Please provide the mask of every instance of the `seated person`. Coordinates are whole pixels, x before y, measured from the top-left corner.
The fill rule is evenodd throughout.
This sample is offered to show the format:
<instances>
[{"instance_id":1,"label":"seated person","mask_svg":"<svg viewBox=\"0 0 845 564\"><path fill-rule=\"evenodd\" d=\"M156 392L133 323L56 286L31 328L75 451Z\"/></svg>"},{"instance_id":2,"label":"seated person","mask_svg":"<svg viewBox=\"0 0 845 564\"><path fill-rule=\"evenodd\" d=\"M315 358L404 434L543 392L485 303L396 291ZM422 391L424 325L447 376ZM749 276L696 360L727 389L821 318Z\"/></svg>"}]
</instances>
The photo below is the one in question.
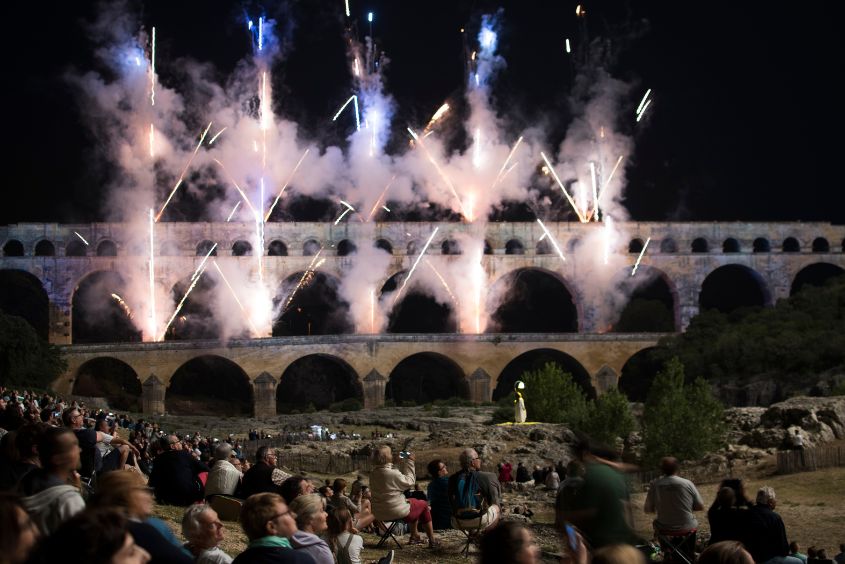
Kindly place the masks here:
<instances>
[{"instance_id":1,"label":"seated person","mask_svg":"<svg viewBox=\"0 0 845 564\"><path fill-rule=\"evenodd\" d=\"M224 527L215 510L208 505L204 503L191 505L185 512L182 522L182 529L183 535L187 541L184 546L196 559L196 564L228 564L232 563L232 558L218 547L219 543L223 541L224 535Z\"/></svg>"},{"instance_id":2,"label":"seated person","mask_svg":"<svg viewBox=\"0 0 845 564\"><path fill-rule=\"evenodd\" d=\"M84 416L79 408L71 407L64 410L62 414L62 420L65 426L71 428L77 437L81 451L81 475L86 478L90 478L95 473L123 469L129 458L130 453L137 457L141 455L137 449L127 441L115 435L84 427ZM103 451L109 448L113 448L104 458Z\"/></svg>"},{"instance_id":3,"label":"seated person","mask_svg":"<svg viewBox=\"0 0 845 564\"><path fill-rule=\"evenodd\" d=\"M241 493L243 498L246 498L257 493L281 493L281 489L282 483L291 476L277 467L277 455L275 449L265 445L258 448L256 455L256 462L243 476Z\"/></svg>"},{"instance_id":4,"label":"seated person","mask_svg":"<svg viewBox=\"0 0 845 564\"><path fill-rule=\"evenodd\" d=\"M299 475L297 476L291 476L284 480L280 488L280 492L286 503L291 504L293 500L302 495L307 495L315 492L313 483L303 476Z\"/></svg>"},{"instance_id":5,"label":"seated person","mask_svg":"<svg viewBox=\"0 0 845 564\"><path fill-rule=\"evenodd\" d=\"M433 528L437 530L451 529L451 519L452 513L449 501L448 490L449 477L446 463L440 459L435 459L430 462L427 467L431 480L427 489L428 498L433 520Z\"/></svg>"},{"instance_id":6,"label":"seated person","mask_svg":"<svg viewBox=\"0 0 845 564\"><path fill-rule=\"evenodd\" d=\"M260 493L250 497L245 501L241 514L241 525L250 542L246 550L236 557L232 564L259 564L266 563L289 564L315 564L314 558L302 551L296 551L291 548L290 539L297 531L295 517L280 495L272 493Z\"/></svg>"},{"instance_id":7,"label":"seated person","mask_svg":"<svg viewBox=\"0 0 845 564\"><path fill-rule=\"evenodd\" d=\"M452 511L452 527L463 529L472 529L477 528L486 530L496 525L500 517L501 487L495 474L481 471L481 460L474 449L468 448L461 453L460 458L461 469L449 478L448 494Z\"/></svg>"},{"instance_id":8,"label":"seated person","mask_svg":"<svg viewBox=\"0 0 845 564\"><path fill-rule=\"evenodd\" d=\"M209 471L208 467L194 458L189 452L183 449L181 442L175 435L166 435L160 439L160 445L163 450L155 459L149 481L149 486L153 488L157 499L166 504L186 506L203 499L204 491L203 485L199 478L200 473Z\"/></svg>"},{"instance_id":9,"label":"seated person","mask_svg":"<svg viewBox=\"0 0 845 564\"><path fill-rule=\"evenodd\" d=\"M215 495L220 495L235 496L240 486L243 475L232 463L232 446L226 442L221 442L215 447L214 456L215 461L210 471L206 482L205 491L206 498Z\"/></svg>"}]
</instances>

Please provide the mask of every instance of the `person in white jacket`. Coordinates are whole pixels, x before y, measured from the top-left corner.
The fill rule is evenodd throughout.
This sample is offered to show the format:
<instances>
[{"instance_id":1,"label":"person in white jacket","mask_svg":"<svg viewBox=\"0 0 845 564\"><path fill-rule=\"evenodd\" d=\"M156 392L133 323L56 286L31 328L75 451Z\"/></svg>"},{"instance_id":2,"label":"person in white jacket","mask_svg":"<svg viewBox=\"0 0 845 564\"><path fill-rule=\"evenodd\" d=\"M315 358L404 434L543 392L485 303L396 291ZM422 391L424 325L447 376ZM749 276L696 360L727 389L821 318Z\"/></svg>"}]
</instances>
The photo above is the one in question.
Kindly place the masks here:
<instances>
[{"instance_id":1,"label":"person in white jacket","mask_svg":"<svg viewBox=\"0 0 845 564\"><path fill-rule=\"evenodd\" d=\"M410 525L411 533L410 544L420 542L418 530L420 523L424 527L431 549L439 545L438 541L434 536L430 509L427 502L417 499L405 498L404 491L412 488L416 482L416 478L413 453L408 453L407 458L394 457L391 448L386 445L375 450L373 454L374 467L370 476L370 487L372 494L372 512L376 519L383 521L403 520Z\"/></svg>"},{"instance_id":2,"label":"person in white jacket","mask_svg":"<svg viewBox=\"0 0 845 564\"><path fill-rule=\"evenodd\" d=\"M18 487L23 497L22 502L32 520L38 527L42 534L49 535L64 522L85 509L85 503L79 491L80 477L76 470L80 462L80 448L76 437L71 429L60 427L51 427L45 431L37 443L41 468L29 472L22 480Z\"/></svg>"}]
</instances>

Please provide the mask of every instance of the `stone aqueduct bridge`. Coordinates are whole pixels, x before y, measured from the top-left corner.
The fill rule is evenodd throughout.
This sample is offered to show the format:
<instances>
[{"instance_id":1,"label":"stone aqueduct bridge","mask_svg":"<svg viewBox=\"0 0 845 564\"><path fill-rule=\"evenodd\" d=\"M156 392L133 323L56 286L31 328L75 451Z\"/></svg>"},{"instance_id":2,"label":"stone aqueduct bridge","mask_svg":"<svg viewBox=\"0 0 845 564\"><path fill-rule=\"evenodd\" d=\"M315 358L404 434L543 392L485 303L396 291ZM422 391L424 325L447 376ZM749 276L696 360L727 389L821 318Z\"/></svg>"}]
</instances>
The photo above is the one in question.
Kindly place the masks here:
<instances>
[{"instance_id":1,"label":"stone aqueduct bridge","mask_svg":"<svg viewBox=\"0 0 845 564\"><path fill-rule=\"evenodd\" d=\"M365 224L350 222L336 226L330 223L268 223L265 232L265 279L282 280L306 269L317 249L324 245L322 271L341 279L356 258L345 254L350 242L359 247L375 242L391 251L392 260L383 280L408 269L435 226L440 228L427 253L439 254L449 241L483 237L487 246L482 262L489 286L517 270L528 268L546 271L561 281L572 296L577 312L578 334L561 335L514 335L336 336L262 339L246 342L176 342L123 345L71 345L71 315L74 292L89 274L114 270L124 277L145 276L149 236L143 224L136 228L124 223L64 224L18 224L0 227L0 242L3 246L0 270L23 270L39 281L49 300L49 340L65 346L70 363L69 371L56 385L67 392L81 364L100 355L125 360L145 383L145 408L161 410L158 397L179 365L194 357L210 354L231 358L253 379L258 414L271 407L259 405L263 390L271 390L289 362L309 354L328 354L339 358L354 368L365 389L366 404L372 406L384 401L384 379L403 357L425 351L444 354L460 365L469 380L472 399L487 400L503 365L523 352L539 348L557 349L573 356L591 373L594 387L600 392L618 378L622 365L632 354L655 343L659 335L598 335L608 320L600 318L603 297L588 276L596 257L573 252L582 242L596 236L602 224L552 223L546 225L568 259L564 263L542 239L543 231L537 223L393 223ZM672 294L676 328L683 329L699 310L699 295L706 277L720 267L738 264L758 282L767 306L788 295L799 271L820 263L845 268L845 226L817 223L628 223L615 224L622 234L610 252L626 258L617 278L626 277L644 240L652 239L640 268L664 279ZM156 283L164 293L192 275L209 245L218 243L218 262L233 261L257 279L257 258L250 256L255 227L248 223L160 223L155 226ZM460 256L445 256L444 261L460 261ZM86 247L75 232L88 240Z\"/></svg>"}]
</instances>

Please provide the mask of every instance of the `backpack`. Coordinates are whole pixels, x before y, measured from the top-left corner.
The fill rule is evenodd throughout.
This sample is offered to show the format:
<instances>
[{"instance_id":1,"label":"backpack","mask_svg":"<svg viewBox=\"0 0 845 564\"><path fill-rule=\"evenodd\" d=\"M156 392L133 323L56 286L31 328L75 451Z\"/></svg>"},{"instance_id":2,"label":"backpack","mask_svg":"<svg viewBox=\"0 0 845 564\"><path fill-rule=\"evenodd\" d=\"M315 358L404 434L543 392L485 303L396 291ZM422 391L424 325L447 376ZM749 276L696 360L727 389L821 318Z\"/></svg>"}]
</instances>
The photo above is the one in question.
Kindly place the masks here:
<instances>
[{"instance_id":1,"label":"backpack","mask_svg":"<svg viewBox=\"0 0 845 564\"><path fill-rule=\"evenodd\" d=\"M457 483L455 504L456 506L454 511L455 515L458 519L479 519L484 513L482 506L482 497L477 476L477 472L464 472L459 475Z\"/></svg>"}]
</instances>

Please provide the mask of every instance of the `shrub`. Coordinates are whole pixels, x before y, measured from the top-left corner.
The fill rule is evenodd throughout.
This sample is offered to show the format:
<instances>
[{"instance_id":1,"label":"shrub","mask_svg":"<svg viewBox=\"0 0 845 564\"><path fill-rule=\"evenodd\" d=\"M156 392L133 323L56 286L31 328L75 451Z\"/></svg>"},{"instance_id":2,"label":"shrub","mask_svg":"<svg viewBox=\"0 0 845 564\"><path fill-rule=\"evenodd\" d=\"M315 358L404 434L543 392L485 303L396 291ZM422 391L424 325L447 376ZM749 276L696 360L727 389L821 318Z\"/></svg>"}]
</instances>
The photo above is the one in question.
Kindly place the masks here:
<instances>
[{"instance_id":1,"label":"shrub","mask_svg":"<svg viewBox=\"0 0 845 564\"><path fill-rule=\"evenodd\" d=\"M58 348L40 339L30 324L22 318L0 312L0 384L8 386L21 386L47 388L66 370L67 365Z\"/></svg>"},{"instance_id":2,"label":"shrub","mask_svg":"<svg viewBox=\"0 0 845 564\"><path fill-rule=\"evenodd\" d=\"M627 397L615 387L588 404L587 413L580 429L597 441L608 446L613 446L617 438L625 438L634 430L635 424L634 419L631 413Z\"/></svg>"},{"instance_id":3,"label":"shrub","mask_svg":"<svg viewBox=\"0 0 845 564\"><path fill-rule=\"evenodd\" d=\"M555 423L565 423L572 427L576 428L580 426L586 416L587 404L584 393L579 385L575 383L570 374L563 371L557 364L549 363L536 371L524 373L522 378L526 386L522 393L525 401L528 419L532 421Z\"/></svg>"},{"instance_id":4,"label":"shrub","mask_svg":"<svg viewBox=\"0 0 845 564\"><path fill-rule=\"evenodd\" d=\"M356 398L348 398L339 402L334 403L329 406L329 411L334 412L357 411L361 410L363 407L362 403Z\"/></svg>"},{"instance_id":5,"label":"shrub","mask_svg":"<svg viewBox=\"0 0 845 564\"><path fill-rule=\"evenodd\" d=\"M446 418L450 417L450 412L447 406L443 405L445 406L439 406L436 412L435 411L435 416L441 418Z\"/></svg>"}]
</instances>

